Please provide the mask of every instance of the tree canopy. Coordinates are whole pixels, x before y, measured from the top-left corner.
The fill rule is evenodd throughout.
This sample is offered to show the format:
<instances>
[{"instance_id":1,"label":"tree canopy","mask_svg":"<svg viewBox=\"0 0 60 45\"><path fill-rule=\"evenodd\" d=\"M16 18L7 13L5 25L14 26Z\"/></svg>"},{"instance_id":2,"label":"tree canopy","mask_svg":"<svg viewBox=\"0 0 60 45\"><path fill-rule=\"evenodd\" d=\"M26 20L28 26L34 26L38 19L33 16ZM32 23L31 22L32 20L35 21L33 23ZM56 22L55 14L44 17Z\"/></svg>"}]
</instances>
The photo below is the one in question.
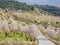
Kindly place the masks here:
<instances>
[{"instance_id":1,"label":"tree canopy","mask_svg":"<svg viewBox=\"0 0 60 45\"><path fill-rule=\"evenodd\" d=\"M26 10L33 10L35 8L33 6L29 5L28 5L25 3L18 2L15 0L8 0L10 1L4 0L0 0L0 8L6 9L4 8L14 9L19 10L17 9Z\"/></svg>"}]
</instances>

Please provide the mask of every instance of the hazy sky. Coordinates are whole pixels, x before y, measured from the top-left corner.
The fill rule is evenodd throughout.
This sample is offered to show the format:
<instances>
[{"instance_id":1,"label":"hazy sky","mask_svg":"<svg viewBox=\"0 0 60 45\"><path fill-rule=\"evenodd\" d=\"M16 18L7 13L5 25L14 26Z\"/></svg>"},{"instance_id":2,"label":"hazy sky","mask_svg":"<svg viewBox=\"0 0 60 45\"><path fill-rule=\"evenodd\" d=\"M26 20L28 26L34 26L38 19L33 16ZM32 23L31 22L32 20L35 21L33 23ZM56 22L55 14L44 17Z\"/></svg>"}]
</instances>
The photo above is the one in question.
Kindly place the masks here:
<instances>
[{"instance_id":1,"label":"hazy sky","mask_svg":"<svg viewBox=\"0 0 60 45\"><path fill-rule=\"evenodd\" d=\"M59 6L60 8L60 0L17 0L21 2L26 2L28 4L34 4L45 5L50 5Z\"/></svg>"}]
</instances>

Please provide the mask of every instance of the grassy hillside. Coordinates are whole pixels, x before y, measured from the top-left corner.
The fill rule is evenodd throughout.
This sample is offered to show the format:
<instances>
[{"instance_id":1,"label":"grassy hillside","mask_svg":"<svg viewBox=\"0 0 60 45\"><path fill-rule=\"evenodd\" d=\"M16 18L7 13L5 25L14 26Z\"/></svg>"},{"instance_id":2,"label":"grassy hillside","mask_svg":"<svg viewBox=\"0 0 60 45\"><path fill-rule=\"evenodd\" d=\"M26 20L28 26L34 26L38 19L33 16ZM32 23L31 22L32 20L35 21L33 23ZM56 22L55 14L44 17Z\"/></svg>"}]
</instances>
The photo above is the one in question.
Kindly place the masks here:
<instances>
[{"instance_id":1,"label":"grassy hillside","mask_svg":"<svg viewBox=\"0 0 60 45\"><path fill-rule=\"evenodd\" d=\"M40 31L42 28L44 31L48 31L44 33L51 34L49 33L53 34L49 36L55 37L53 36L56 35L56 37L55 38L59 40L60 40L60 35L55 34L57 33L60 34L59 30L60 32L60 17L56 17L59 15L60 15L60 8L54 7L55 6L50 6L44 5L46 6L40 5L42 6L37 5L33 6L34 5L28 5L25 3L21 3L14 0L8 0L10 1L4 0L0 0L0 41L2 41L4 42L0 44L4 45L3 44L5 45L4 43L6 43L4 40L5 39L11 39L11 38L16 41L20 41L18 40L23 41L32 42L32 43L37 40L34 39L40 34ZM47 26L50 26L50 24L52 28L51 29L50 31L50 27ZM52 32L50 32L51 30L55 30ZM31 45L38 45L34 43L34 44ZM39 25L40 30L38 28ZM22 44L21 45L24 43L22 41ZM49 30L47 30L48 27ZM52 16L55 15L57 16ZM54 29L53 28L54 26ZM9 44L6 44L7 45Z\"/></svg>"},{"instance_id":2,"label":"grassy hillside","mask_svg":"<svg viewBox=\"0 0 60 45\"><path fill-rule=\"evenodd\" d=\"M18 22L25 22L27 24L32 24L30 23L38 24L42 24L43 25L47 23L47 24L51 24L51 25L60 27L60 18L53 16L50 15L50 17L48 13L46 14L34 11L10 11L6 12L5 10L1 10L0 15L0 19L10 21L10 20ZM57 25L56 26L56 24L57 24Z\"/></svg>"},{"instance_id":3,"label":"grassy hillside","mask_svg":"<svg viewBox=\"0 0 60 45\"><path fill-rule=\"evenodd\" d=\"M0 35L0 40L3 40L7 38L7 39L10 39L11 38L15 40L22 40L22 41L26 41L26 37L28 37L28 40L27 41L31 41L32 42L33 41L33 43L35 38L29 38L29 37L31 37L28 32L29 37L27 35L24 34L23 35L21 33L19 33L21 31L25 32L26 29L27 29L27 27L29 27L29 25L31 25L31 24L35 24L35 25L42 25L44 27L44 29L47 28L47 26L51 25L54 26L55 28L60 28L60 18L54 16L49 15L47 12L46 14L37 11L21 11L21 10L18 10L16 11L15 9L14 11L8 11L6 12L6 10L3 9L0 9L0 34L2 34ZM60 35L57 36L57 39L60 39ZM35 29L34 25L32 26L33 29L32 30ZM31 30L31 27L28 29ZM39 26L41 28L41 26ZM15 32L15 30L17 31ZM22 35L22 37L20 37ZM26 26L28 26L26 27ZM1 35L3 35L1 36ZM43 28L42 28L43 29ZM18 31L18 32L17 32ZM30 32L30 31L29 31ZM32 32L32 31L31 31ZM34 31L33 31L34 32ZM60 34L60 33L59 34ZM34 35L33 35L34 36ZM54 36L54 35L53 35ZM26 37L25 36L26 36ZM32 41L31 40L32 40Z\"/></svg>"}]
</instances>

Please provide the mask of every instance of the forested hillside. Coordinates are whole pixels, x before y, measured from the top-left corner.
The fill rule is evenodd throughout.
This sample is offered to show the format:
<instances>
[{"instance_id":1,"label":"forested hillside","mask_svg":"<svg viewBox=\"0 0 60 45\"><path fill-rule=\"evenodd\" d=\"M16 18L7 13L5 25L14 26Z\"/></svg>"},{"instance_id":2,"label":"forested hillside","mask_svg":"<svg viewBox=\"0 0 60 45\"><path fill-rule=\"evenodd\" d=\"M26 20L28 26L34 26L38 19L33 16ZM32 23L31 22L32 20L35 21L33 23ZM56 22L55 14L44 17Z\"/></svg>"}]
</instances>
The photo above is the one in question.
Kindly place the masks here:
<instances>
[{"instance_id":1,"label":"forested hillside","mask_svg":"<svg viewBox=\"0 0 60 45\"><path fill-rule=\"evenodd\" d=\"M54 6L44 5L33 5L39 9L43 9L42 10L55 15L56 16L60 16L60 8Z\"/></svg>"},{"instance_id":2,"label":"forested hillside","mask_svg":"<svg viewBox=\"0 0 60 45\"><path fill-rule=\"evenodd\" d=\"M27 11L31 10L35 10L33 9L37 8L41 11L42 9L44 13L44 11L50 13L51 15L54 14L56 16L60 16L60 8L54 6L44 5L29 5L25 3L19 2L15 0L0 0L0 8L6 9L7 8L11 10L13 9L18 10L18 9L23 10L29 10Z\"/></svg>"},{"instance_id":3,"label":"forested hillside","mask_svg":"<svg viewBox=\"0 0 60 45\"><path fill-rule=\"evenodd\" d=\"M27 3L22 3L12 0L8 1L10 0L0 0L0 8L6 9L4 8L6 8L18 10L18 9L25 10L33 10L34 8L33 7L26 4Z\"/></svg>"}]
</instances>

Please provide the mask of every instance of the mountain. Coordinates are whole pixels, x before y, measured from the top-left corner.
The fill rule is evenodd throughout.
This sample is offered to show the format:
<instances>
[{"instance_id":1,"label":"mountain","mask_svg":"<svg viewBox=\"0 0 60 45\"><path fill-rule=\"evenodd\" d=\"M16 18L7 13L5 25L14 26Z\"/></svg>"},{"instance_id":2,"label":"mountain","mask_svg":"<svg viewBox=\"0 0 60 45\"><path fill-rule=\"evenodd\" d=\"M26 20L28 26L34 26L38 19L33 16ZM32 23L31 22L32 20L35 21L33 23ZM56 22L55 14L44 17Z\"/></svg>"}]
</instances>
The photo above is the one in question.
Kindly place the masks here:
<instances>
[{"instance_id":1,"label":"mountain","mask_svg":"<svg viewBox=\"0 0 60 45\"><path fill-rule=\"evenodd\" d=\"M33 5L36 7L40 10L41 9L44 11L48 12L55 15L56 16L60 16L60 8L54 6L44 5Z\"/></svg>"}]
</instances>

